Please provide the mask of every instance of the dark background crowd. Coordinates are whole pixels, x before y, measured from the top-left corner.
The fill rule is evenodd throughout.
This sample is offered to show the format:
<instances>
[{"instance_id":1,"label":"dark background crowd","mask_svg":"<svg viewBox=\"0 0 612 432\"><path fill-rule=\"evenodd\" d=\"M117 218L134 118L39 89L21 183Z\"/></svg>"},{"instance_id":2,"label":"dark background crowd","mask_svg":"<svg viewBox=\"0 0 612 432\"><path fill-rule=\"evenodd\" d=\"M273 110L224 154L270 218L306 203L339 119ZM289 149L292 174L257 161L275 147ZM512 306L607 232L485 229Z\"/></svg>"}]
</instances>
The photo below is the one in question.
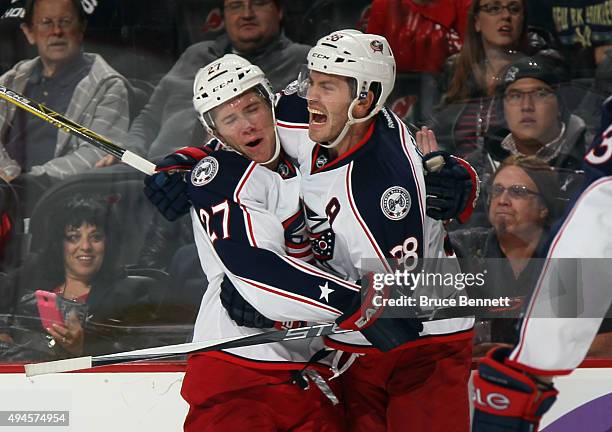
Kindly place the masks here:
<instances>
[{"instance_id":1,"label":"dark background crowd","mask_svg":"<svg viewBox=\"0 0 612 432\"><path fill-rule=\"evenodd\" d=\"M334 29L353 28L386 36L394 51L398 68L397 82L387 105L415 130L424 125L434 129L440 147L471 162L481 178L481 197L468 223L449 222L450 238L465 271L487 271L494 276L477 296L512 296L514 311L527 300L539 268L535 260L550 230L584 180L580 163L599 125L599 107L612 91L612 0L301 0L0 0L0 83L46 105L119 144L154 161L180 147L205 143L206 138L191 104L192 85L197 69L229 52L238 53L262 68L277 91L295 79L311 45ZM162 220L142 195L142 175L116 162L89 144L68 135L5 102L0 102L0 319L0 361L47 359L131 349L187 340L207 283L193 255L176 251L193 241L188 217L172 224ZM482 320L477 326L477 355L495 343L512 343L517 314L501 310L497 319ZM62 324L44 329L37 310L36 290L55 293L65 318ZM590 355L612 357L611 329L605 320Z\"/></svg>"}]
</instances>

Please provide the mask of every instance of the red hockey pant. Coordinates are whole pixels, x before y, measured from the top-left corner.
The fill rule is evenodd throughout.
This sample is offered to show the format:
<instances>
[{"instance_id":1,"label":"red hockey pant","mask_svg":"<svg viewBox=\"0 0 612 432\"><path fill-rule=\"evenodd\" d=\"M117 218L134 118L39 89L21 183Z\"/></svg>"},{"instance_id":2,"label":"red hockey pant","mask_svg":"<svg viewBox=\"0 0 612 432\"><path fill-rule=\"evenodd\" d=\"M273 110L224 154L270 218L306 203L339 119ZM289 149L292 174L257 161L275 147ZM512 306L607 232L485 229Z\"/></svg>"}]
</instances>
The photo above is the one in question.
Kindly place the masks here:
<instances>
[{"instance_id":1,"label":"red hockey pant","mask_svg":"<svg viewBox=\"0 0 612 432\"><path fill-rule=\"evenodd\" d=\"M469 432L469 407L468 384L471 366L472 339L442 344L432 344L386 353L369 354L358 358L352 366L341 377L348 427L351 432L376 432L380 431L395 432Z\"/></svg>"},{"instance_id":2,"label":"red hockey pant","mask_svg":"<svg viewBox=\"0 0 612 432\"><path fill-rule=\"evenodd\" d=\"M290 383L291 375L289 371L281 370L264 370L247 367L203 355L193 355L188 360L186 373L181 391L183 398L189 403L190 407L184 426L185 432L234 431L265 432L287 431L302 432L343 432L345 428L341 406L334 407L330 401L312 382L308 390L304 390L297 385Z\"/></svg>"}]
</instances>

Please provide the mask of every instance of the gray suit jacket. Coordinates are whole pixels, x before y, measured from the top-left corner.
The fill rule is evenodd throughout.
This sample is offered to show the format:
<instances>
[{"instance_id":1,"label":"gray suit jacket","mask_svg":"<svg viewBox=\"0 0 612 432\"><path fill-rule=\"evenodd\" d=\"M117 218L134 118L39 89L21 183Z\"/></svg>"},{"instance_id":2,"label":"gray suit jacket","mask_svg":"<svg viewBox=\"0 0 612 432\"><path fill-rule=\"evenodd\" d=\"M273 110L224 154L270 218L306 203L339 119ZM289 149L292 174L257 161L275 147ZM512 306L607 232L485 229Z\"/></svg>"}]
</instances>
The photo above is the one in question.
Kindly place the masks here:
<instances>
[{"instance_id":1,"label":"gray suit jacket","mask_svg":"<svg viewBox=\"0 0 612 432\"><path fill-rule=\"evenodd\" d=\"M93 59L92 67L88 75L79 82L74 92L66 113L62 113L68 118L119 144L123 142L129 126L129 109L128 84L125 78L118 73L98 54L84 53L86 57ZM61 179L91 169L104 153L90 144L60 130L57 136L54 158L42 165L32 167L30 174L35 175L47 174L52 177ZM19 62L10 70L0 77L0 84L17 92L22 93L39 58ZM2 100L0 104L0 138L4 137L14 118L16 106ZM21 167L10 158L4 147L4 143L0 142L0 169L12 177L21 174Z\"/></svg>"}]
</instances>

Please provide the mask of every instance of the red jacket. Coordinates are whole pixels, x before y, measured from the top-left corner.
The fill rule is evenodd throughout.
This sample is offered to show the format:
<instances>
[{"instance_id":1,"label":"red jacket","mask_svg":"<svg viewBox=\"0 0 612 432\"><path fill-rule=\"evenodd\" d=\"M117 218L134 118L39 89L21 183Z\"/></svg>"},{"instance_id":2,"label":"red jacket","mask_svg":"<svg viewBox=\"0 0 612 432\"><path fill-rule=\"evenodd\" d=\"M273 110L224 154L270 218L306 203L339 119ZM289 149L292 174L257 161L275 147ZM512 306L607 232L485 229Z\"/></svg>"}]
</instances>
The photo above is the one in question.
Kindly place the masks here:
<instances>
[{"instance_id":1,"label":"red jacket","mask_svg":"<svg viewBox=\"0 0 612 432\"><path fill-rule=\"evenodd\" d=\"M420 72L440 72L447 57L459 51L461 47L467 24L467 14L472 0L434 0L428 5L419 5L410 0L373 0L367 32L384 35L388 39L395 56L399 72L415 71Z\"/></svg>"}]
</instances>

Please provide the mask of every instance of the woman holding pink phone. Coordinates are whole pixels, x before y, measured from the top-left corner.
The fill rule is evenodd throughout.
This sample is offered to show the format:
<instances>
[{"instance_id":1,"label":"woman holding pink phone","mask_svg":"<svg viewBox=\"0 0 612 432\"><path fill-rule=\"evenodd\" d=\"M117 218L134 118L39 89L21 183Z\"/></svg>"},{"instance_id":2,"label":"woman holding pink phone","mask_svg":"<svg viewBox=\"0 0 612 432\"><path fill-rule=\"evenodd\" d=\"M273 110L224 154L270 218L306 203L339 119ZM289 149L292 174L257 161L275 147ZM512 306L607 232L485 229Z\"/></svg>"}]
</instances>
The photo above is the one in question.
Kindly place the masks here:
<instances>
[{"instance_id":1,"label":"woman holding pink phone","mask_svg":"<svg viewBox=\"0 0 612 432\"><path fill-rule=\"evenodd\" d=\"M94 316L102 320L113 318L116 322L122 320L121 311L138 304L149 303L146 292L115 289L126 277L125 272L118 262L117 227L119 226L109 205L93 198L77 196L64 205L58 205L55 214L51 215L46 244L40 252L26 261L24 265L0 280L0 292L13 292L15 301L8 319L0 320L0 341L22 347L27 353L37 357L57 358L81 355L94 349L88 342L87 332L82 328L85 318ZM39 338L29 335L27 343L21 335L24 329L38 330Z\"/></svg>"}]
</instances>

